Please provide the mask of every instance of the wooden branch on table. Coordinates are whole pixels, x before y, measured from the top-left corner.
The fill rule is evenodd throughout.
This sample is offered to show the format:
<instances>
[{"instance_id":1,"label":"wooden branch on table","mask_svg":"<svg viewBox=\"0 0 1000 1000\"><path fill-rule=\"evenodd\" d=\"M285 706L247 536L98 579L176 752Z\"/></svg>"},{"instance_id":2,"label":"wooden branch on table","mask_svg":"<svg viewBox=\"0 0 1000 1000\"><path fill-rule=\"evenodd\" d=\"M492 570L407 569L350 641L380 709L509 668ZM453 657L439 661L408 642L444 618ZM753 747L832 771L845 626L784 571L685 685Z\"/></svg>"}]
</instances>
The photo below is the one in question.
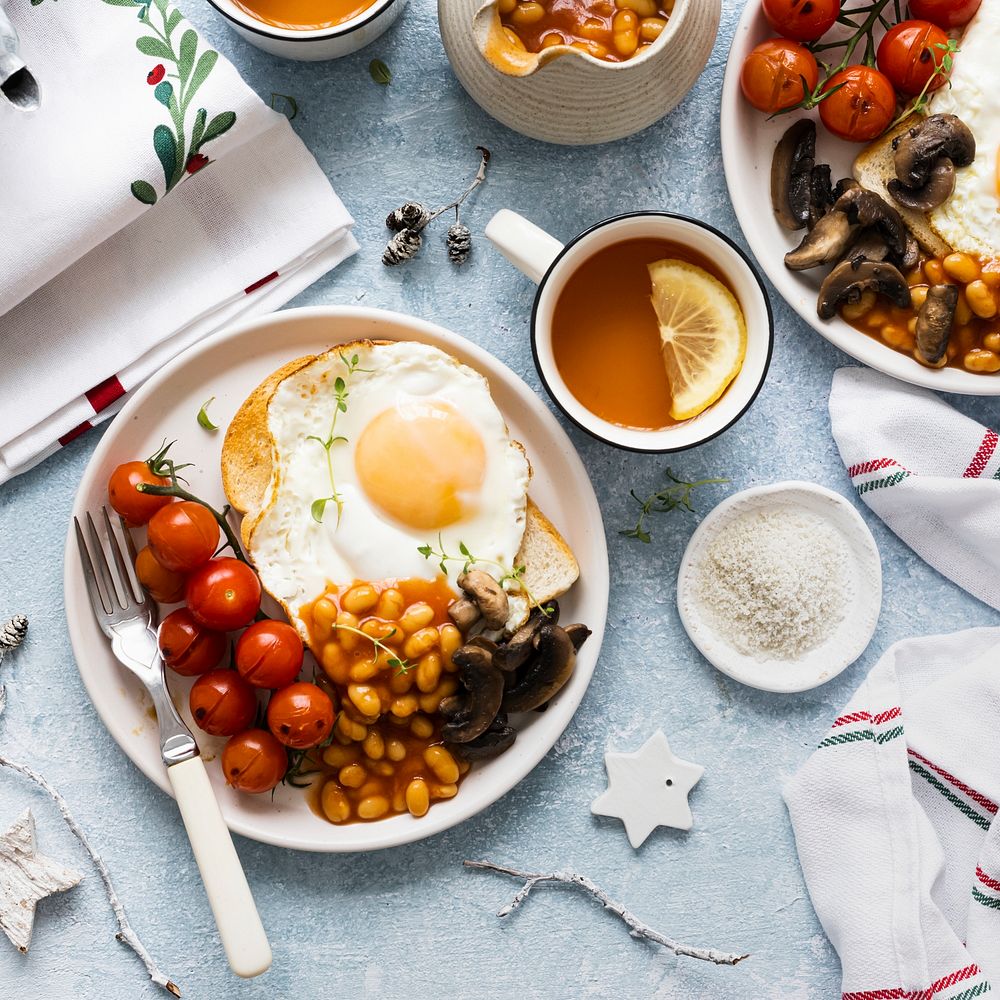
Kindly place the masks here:
<instances>
[{"instance_id":1,"label":"wooden branch on table","mask_svg":"<svg viewBox=\"0 0 1000 1000\"><path fill-rule=\"evenodd\" d=\"M631 937L653 941L677 955L703 960L719 965L735 965L747 958L748 954L727 953L716 949L688 946L672 939L653 929L640 920L622 904L614 900L602 889L585 876L571 872L557 871L546 873L527 872L495 864L489 861L467 861L463 864L470 869L491 871L524 880L524 884L509 903L496 914L503 919L519 907L538 884L555 883L575 886L583 890L620 918L628 926Z\"/></svg>"}]
</instances>

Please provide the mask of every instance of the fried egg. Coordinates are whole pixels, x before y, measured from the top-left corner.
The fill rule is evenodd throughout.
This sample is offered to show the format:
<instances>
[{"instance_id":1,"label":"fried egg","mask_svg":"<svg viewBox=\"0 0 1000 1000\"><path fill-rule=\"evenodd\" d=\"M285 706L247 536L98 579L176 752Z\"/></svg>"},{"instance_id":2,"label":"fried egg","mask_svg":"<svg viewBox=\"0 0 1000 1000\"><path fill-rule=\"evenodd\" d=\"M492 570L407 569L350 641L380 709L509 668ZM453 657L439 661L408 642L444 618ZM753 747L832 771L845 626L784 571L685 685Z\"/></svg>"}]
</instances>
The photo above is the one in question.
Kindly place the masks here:
<instances>
[{"instance_id":1,"label":"fried egg","mask_svg":"<svg viewBox=\"0 0 1000 1000\"><path fill-rule=\"evenodd\" d=\"M1000 2L986 0L967 27L960 43L960 51L955 55L950 88L946 86L936 91L929 109L930 114L948 113L956 115L968 126L976 140L976 156L972 165L957 170L955 190L948 200L930 214L930 224L937 234L955 250L991 257L1000 256L1000 190L998 186L998 155L1000 151L1000 63L997 55L1000 51Z\"/></svg>"},{"instance_id":2,"label":"fried egg","mask_svg":"<svg viewBox=\"0 0 1000 1000\"><path fill-rule=\"evenodd\" d=\"M250 533L249 550L266 589L297 619L301 608L332 586L410 578L435 578L441 571L439 555L425 557L418 549L426 546L459 559L445 563L446 574L453 583L463 569L463 548L480 560L512 567L524 533L530 466L520 445L512 440L485 378L436 347L412 342L386 343L361 342L325 353L281 381L268 403L268 426L272 439L272 473L266 501Z\"/></svg>"}]
</instances>

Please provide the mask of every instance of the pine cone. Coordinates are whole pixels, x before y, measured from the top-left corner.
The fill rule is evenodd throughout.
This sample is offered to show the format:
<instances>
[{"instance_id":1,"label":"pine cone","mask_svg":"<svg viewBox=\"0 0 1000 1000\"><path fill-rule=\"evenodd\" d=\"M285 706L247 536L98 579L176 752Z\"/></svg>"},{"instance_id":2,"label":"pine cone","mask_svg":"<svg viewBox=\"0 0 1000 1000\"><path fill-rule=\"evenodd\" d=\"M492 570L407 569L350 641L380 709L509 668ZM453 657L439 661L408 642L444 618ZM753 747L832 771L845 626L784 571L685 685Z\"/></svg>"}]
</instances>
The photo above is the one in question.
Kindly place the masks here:
<instances>
[{"instance_id":1,"label":"pine cone","mask_svg":"<svg viewBox=\"0 0 1000 1000\"><path fill-rule=\"evenodd\" d=\"M12 650L20 646L26 635L28 627L28 619L23 615L16 615L3 625L0 629L0 651Z\"/></svg>"},{"instance_id":2,"label":"pine cone","mask_svg":"<svg viewBox=\"0 0 1000 1000\"><path fill-rule=\"evenodd\" d=\"M386 219L386 227L393 231L398 232L404 229L410 229L418 232L425 227L431 214L422 204L415 202L407 202L401 207L390 212Z\"/></svg>"},{"instance_id":3,"label":"pine cone","mask_svg":"<svg viewBox=\"0 0 1000 1000\"><path fill-rule=\"evenodd\" d=\"M422 239L419 233L409 228L403 228L389 242L385 248L382 257L383 264L387 266L395 266L413 258L419 250L422 244Z\"/></svg>"},{"instance_id":4,"label":"pine cone","mask_svg":"<svg viewBox=\"0 0 1000 1000\"><path fill-rule=\"evenodd\" d=\"M449 259L457 265L464 264L471 250L471 231L463 223L457 222L449 227L447 234L447 243Z\"/></svg>"}]
</instances>

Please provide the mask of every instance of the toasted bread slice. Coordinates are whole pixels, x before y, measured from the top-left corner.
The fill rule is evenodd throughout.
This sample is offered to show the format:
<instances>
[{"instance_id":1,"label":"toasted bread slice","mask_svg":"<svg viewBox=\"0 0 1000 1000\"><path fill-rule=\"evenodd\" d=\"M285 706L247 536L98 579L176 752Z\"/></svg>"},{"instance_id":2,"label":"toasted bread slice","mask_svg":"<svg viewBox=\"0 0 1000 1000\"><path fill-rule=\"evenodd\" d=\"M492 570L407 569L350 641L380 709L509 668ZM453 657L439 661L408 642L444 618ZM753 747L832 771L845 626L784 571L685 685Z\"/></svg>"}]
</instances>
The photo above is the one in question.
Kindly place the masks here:
<instances>
[{"instance_id":1,"label":"toasted bread slice","mask_svg":"<svg viewBox=\"0 0 1000 1000\"><path fill-rule=\"evenodd\" d=\"M221 457L222 482L228 500L234 509L243 514L242 535L245 546L249 547L254 526L267 504L272 486L272 440L268 425L268 406L277 387L285 379L317 359L316 354L294 360L273 373L253 390L235 415L226 432ZM556 598L570 588L579 576L579 566L569 546L549 520L529 497L526 508L526 526L515 564L526 567L522 578L526 588L539 603ZM507 627L516 628L527 616L527 604L512 614ZM339 352L347 352L358 346L370 346L373 341L358 341L333 348Z\"/></svg>"},{"instance_id":2,"label":"toasted bread slice","mask_svg":"<svg viewBox=\"0 0 1000 1000\"><path fill-rule=\"evenodd\" d=\"M913 119L907 119L862 150L854 161L853 176L863 187L879 195L895 208L923 250L937 258L943 258L952 252L952 248L934 231L926 214L903 206L897 203L888 192L887 183L896 176L892 143L895 138L913 126Z\"/></svg>"}]
</instances>

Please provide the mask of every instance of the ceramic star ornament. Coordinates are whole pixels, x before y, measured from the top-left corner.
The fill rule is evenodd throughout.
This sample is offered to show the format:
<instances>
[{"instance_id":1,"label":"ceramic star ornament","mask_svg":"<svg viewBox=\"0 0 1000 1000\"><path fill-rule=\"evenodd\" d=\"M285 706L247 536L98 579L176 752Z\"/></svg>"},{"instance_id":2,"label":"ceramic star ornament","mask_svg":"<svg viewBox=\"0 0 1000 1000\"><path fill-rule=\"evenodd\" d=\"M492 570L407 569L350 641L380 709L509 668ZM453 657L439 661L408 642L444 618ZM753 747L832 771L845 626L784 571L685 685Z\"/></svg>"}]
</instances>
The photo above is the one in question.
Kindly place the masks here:
<instances>
[{"instance_id":1,"label":"ceramic star ornament","mask_svg":"<svg viewBox=\"0 0 1000 1000\"><path fill-rule=\"evenodd\" d=\"M27 953L31 940L36 903L47 896L70 889L81 881L82 875L37 852L34 821L30 810L26 810L0 838L0 927L20 952Z\"/></svg>"},{"instance_id":2,"label":"ceramic star ornament","mask_svg":"<svg viewBox=\"0 0 1000 1000\"><path fill-rule=\"evenodd\" d=\"M609 787L591 805L592 813L617 818L623 822L631 846L637 849L657 826L667 826L689 831L693 824L693 817L687 800L688 794L704 773L704 768L697 764L682 760L674 755L662 730L658 731L635 753L607 752L605 758Z\"/></svg>"}]
</instances>

